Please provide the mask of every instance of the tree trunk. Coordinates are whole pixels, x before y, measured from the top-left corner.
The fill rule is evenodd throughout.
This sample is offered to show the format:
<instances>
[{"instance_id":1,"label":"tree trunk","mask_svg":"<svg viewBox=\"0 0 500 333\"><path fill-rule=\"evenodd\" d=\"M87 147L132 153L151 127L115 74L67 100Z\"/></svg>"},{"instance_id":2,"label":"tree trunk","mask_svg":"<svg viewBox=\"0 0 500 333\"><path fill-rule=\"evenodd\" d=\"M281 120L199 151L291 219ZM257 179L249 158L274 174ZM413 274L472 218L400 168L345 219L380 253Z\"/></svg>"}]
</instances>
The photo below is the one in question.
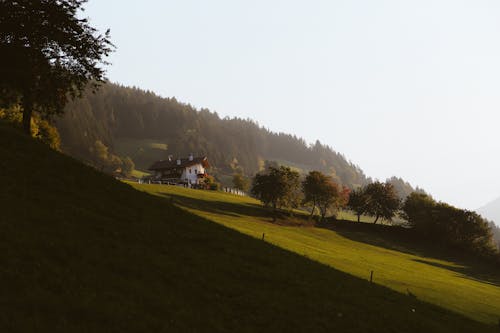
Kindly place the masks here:
<instances>
[{"instance_id":1,"label":"tree trunk","mask_svg":"<svg viewBox=\"0 0 500 333\"><path fill-rule=\"evenodd\" d=\"M379 218L379 215L376 215L376 218L373 223L376 224Z\"/></svg>"},{"instance_id":2,"label":"tree trunk","mask_svg":"<svg viewBox=\"0 0 500 333\"><path fill-rule=\"evenodd\" d=\"M275 202L273 202L273 211L272 209L273 220L271 221L275 222L277 218L277 206Z\"/></svg>"},{"instance_id":3,"label":"tree trunk","mask_svg":"<svg viewBox=\"0 0 500 333\"><path fill-rule=\"evenodd\" d=\"M360 215L362 214L357 214L357 222L360 222Z\"/></svg>"},{"instance_id":4,"label":"tree trunk","mask_svg":"<svg viewBox=\"0 0 500 333\"><path fill-rule=\"evenodd\" d=\"M313 202L313 205L310 216L309 215L309 219L311 219L313 217L315 208L316 206L315 202Z\"/></svg>"},{"instance_id":5,"label":"tree trunk","mask_svg":"<svg viewBox=\"0 0 500 333\"><path fill-rule=\"evenodd\" d=\"M31 135L31 119L33 111L33 103L30 97L28 96L24 96L22 100L23 115L22 120L22 125L23 129L26 134Z\"/></svg>"}]
</instances>

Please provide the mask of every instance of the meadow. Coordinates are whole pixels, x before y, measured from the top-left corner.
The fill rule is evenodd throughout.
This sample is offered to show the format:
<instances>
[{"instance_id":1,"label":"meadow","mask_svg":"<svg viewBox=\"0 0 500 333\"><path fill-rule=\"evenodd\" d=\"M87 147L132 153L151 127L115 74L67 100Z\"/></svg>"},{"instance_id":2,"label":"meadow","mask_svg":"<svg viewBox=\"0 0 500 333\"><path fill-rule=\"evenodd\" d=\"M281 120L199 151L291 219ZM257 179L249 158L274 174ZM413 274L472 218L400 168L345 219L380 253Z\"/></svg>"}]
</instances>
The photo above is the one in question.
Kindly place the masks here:
<instances>
[{"instance_id":1,"label":"meadow","mask_svg":"<svg viewBox=\"0 0 500 333\"><path fill-rule=\"evenodd\" d=\"M304 251L319 251L318 240L341 242L341 238L330 231L303 227L282 228L266 222L265 212L248 199L210 192L197 192L162 186L139 188L158 194L154 196L138 191L128 185L55 151L0 122L0 311L0 332L333 332L497 332L499 328L487 319L482 322L424 301L415 289L418 299L378 285L382 276L377 269L374 283L368 283L364 270L357 277L332 267L304 257ZM296 248L299 235L303 240L300 255L282 248L287 243ZM266 233L265 242L260 239L262 231ZM291 223L300 225L301 216ZM254 234L251 238L241 231ZM327 247L322 252L329 256ZM176 207L183 202L184 208Z\"/></svg>"},{"instance_id":2,"label":"meadow","mask_svg":"<svg viewBox=\"0 0 500 333\"><path fill-rule=\"evenodd\" d=\"M384 228L355 222L341 223L337 229L334 222L330 228L314 228L300 215L274 223L258 201L248 197L243 197L219 192L194 190L173 186L131 184L136 188L149 193L169 198L179 206L199 216L259 239L265 234L265 241L335 268L363 279L369 279L372 270L374 282L404 294L414 295L419 299L435 304L483 322L497 324L500 317L500 270L472 259L455 258L443 249L406 241L390 234L390 227L385 228L386 232L377 230ZM342 218L356 219L352 214L345 212L339 214ZM349 228L349 224L360 225Z\"/></svg>"}]
</instances>

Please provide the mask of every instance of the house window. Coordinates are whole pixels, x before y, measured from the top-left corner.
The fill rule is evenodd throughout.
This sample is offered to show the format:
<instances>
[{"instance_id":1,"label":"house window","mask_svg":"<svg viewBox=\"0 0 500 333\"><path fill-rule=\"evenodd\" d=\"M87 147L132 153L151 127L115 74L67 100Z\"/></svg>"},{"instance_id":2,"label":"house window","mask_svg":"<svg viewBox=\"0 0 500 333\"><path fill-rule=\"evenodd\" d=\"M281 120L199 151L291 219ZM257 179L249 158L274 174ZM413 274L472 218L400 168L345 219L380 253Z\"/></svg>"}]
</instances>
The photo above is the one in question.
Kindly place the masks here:
<instances>
[{"instance_id":1,"label":"house window","mask_svg":"<svg viewBox=\"0 0 500 333\"><path fill-rule=\"evenodd\" d=\"M192 173L192 169L190 167L189 171L190 175Z\"/></svg>"},{"instance_id":2,"label":"house window","mask_svg":"<svg viewBox=\"0 0 500 333\"><path fill-rule=\"evenodd\" d=\"M195 174L197 174L197 169L194 170Z\"/></svg>"}]
</instances>

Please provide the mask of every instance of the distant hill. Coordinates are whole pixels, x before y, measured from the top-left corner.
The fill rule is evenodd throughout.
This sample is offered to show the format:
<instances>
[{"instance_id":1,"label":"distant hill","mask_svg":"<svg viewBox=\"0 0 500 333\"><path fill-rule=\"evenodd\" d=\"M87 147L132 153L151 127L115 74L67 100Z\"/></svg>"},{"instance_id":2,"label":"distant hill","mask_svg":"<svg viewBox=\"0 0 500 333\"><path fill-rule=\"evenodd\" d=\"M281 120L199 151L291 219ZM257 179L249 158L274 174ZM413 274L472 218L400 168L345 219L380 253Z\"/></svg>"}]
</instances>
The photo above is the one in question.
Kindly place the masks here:
<instances>
[{"instance_id":1,"label":"distant hill","mask_svg":"<svg viewBox=\"0 0 500 333\"><path fill-rule=\"evenodd\" d=\"M500 251L500 197L495 200L478 209L477 208L477 212L487 219L492 222L490 225L496 245Z\"/></svg>"},{"instance_id":2,"label":"distant hill","mask_svg":"<svg viewBox=\"0 0 500 333\"><path fill-rule=\"evenodd\" d=\"M478 209L477 208L477 212L481 214L484 217L494 222L499 226L500 226L500 197L495 200L489 203Z\"/></svg>"},{"instance_id":3,"label":"distant hill","mask_svg":"<svg viewBox=\"0 0 500 333\"><path fill-rule=\"evenodd\" d=\"M133 160L137 169L146 170L155 160L166 159L168 155L185 156L190 153L208 156L213 168L212 172L220 179L231 179L226 175L231 175L236 169L243 170L244 174L251 176L263 168L266 160L277 161L305 172L312 170L319 170L331 176L338 182L351 187L361 186L371 181L360 168L334 149L317 141L311 146L303 139L291 134L273 132L261 126L255 120L235 118L221 118L217 113L204 109L196 109L188 104L182 103L173 98L162 98L151 92L109 83L105 85L95 94L85 93L83 97L71 103L67 106L65 115L56 123L61 136L63 150L71 155L91 164L95 163L97 151L103 150L101 143L113 153L123 157L128 156ZM406 194L414 190L411 186L400 179L394 178L400 193Z\"/></svg>"}]
</instances>

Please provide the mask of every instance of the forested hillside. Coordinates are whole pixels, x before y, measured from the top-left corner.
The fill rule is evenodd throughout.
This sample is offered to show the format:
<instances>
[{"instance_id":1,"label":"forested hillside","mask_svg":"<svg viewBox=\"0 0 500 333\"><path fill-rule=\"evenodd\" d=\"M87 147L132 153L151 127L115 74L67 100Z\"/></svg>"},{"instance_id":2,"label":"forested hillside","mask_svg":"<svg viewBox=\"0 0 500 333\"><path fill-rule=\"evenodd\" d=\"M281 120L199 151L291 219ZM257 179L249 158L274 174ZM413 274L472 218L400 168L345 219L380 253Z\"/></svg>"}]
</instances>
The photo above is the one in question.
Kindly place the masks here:
<instances>
[{"instance_id":1,"label":"forested hillside","mask_svg":"<svg viewBox=\"0 0 500 333\"><path fill-rule=\"evenodd\" d=\"M98 166L103 155L129 157L133 160L137 169L146 170L155 160L166 159L168 155L185 156L190 153L197 155L207 155L213 167L212 173L221 176L231 174L237 169L250 176L262 169L266 160L272 160L282 164L286 164L302 171L319 170L333 177L337 182L352 187L363 185L370 181L359 167L349 161L341 154L318 141L311 146L303 139L290 134L272 132L249 119L231 118L221 118L217 113L204 109L198 110L188 104L181 103L174 98L162 98L151 92L121 86L114 84L106 84L95 94L88 92L81 98L69 104L63 117L56 122L61 136L63 150L80 159ZM393 178L399 183L399 193L408 194L412 190L411 186L400 179Z\"/></svg>"}]
</instances>

